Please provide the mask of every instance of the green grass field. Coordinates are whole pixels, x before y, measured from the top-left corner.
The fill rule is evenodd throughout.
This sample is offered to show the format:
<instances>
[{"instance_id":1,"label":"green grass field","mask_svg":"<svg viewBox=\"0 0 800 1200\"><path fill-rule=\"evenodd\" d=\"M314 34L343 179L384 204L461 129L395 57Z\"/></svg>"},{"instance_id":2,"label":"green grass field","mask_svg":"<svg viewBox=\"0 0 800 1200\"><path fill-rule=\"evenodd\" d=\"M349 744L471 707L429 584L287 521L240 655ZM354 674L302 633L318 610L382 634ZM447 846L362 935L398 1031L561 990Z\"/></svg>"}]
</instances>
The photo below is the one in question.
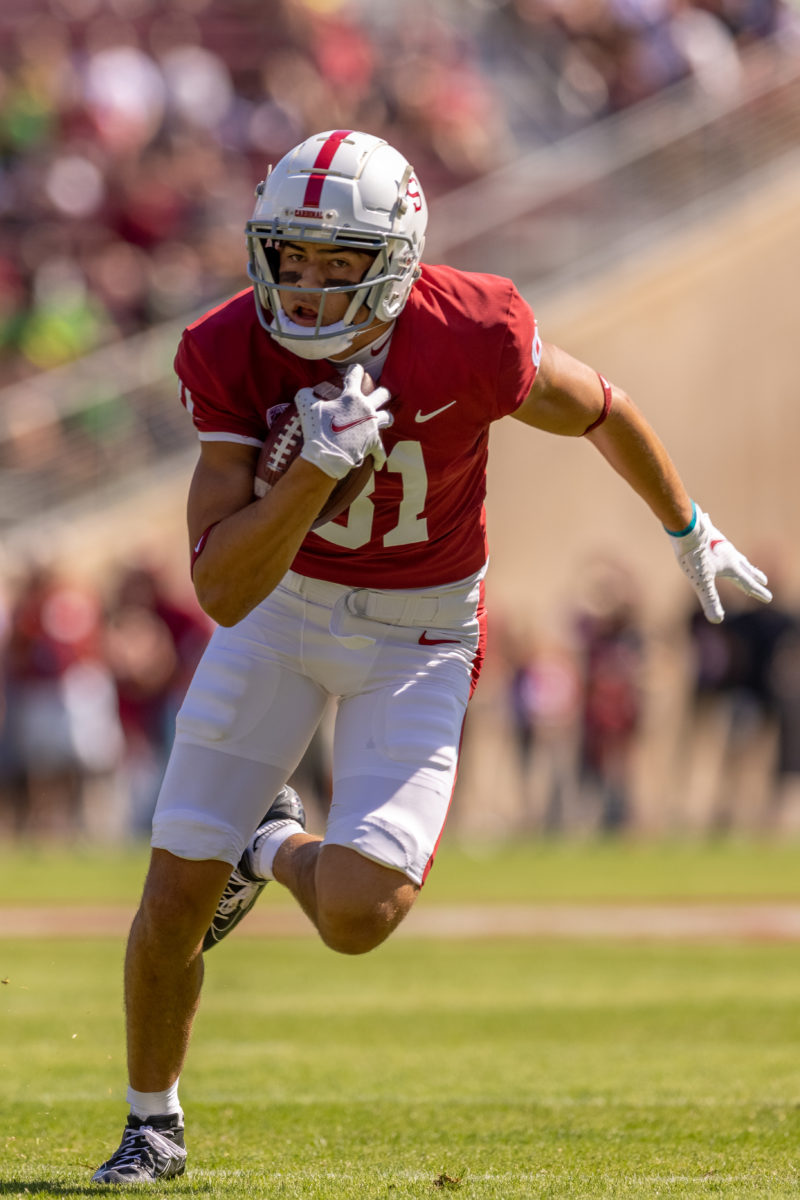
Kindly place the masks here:
<instances>
[{"instance_id":1,"label":"green grass field","mask_svg":"<svg viewBox=\"0 0 800 1200\"><path fill-rule=\"evenodd\" d=\"M800 898L800 842L725 838L705 841L567 840L526 841L513 845L459 845L451 841L442 848L424 891L425 904L625 900L771 900ZM22 852L0 847L0 905L103 903L135 903L140 893L148 852L143 844L120 848L81 847L66 853L58 847L36 847ZM292 899L278 888L269 901L273 904L293 904Z\"/></svg>"},{"instance_id":2,"label":"green grass field","mask_svg":"<svg viewBox=\"0 0 800 1200\"><path fill-rule=\"evenodd\" d=\"M148 1191L152 1195L319 1200L393 1200L449 1194L491 1200L614 1197L795 1197L800 1195L800 945L771 943L663 944L496 939L436 943L404 936L361 959L337 958L313 940L232 940L210 956L204 1000L181 1089L190 1155L186 1177ZM120 978L123 947L119 941L0 939L0 1195L45 1198L96 1195L88 1177L119 1140L125 1110ZM442 858L440 880L427 903L471 899L792 897L792 848L734 846L654 848L607 844L520 848L485 860L457 851ZM59 864L69 899L104 899L96 876L87 880L91 855ZM104 894L116 902L130 898L119 869ZM0 859L3 903L15 877ZM28 897L37 896L28 859ZM141 883L131 864L133 897Z\"/></svg>"}]
</instances>

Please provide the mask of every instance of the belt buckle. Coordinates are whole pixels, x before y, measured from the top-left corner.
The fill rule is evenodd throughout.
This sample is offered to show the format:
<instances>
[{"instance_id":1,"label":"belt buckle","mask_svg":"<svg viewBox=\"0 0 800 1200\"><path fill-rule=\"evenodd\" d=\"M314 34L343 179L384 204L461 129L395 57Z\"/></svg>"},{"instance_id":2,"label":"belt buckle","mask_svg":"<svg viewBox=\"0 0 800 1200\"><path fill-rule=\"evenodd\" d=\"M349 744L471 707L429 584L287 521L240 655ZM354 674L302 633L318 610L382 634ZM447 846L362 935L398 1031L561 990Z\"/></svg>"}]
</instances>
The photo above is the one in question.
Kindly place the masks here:
<instances>
[{"instance_id":1,"label":"belt buckle","mask_svg":"<svg viewBox=\"0 0 800 1200\"><path fill-rule=\"evenodd\" d=\"M346 595L345 605L351 615L363 617L367 616L366 610L367 606L366 599L369 595L369 590L364 588L351 591ZM364 598L363 606L360 602L361 598Z\"/></svg>"}]
</instances>

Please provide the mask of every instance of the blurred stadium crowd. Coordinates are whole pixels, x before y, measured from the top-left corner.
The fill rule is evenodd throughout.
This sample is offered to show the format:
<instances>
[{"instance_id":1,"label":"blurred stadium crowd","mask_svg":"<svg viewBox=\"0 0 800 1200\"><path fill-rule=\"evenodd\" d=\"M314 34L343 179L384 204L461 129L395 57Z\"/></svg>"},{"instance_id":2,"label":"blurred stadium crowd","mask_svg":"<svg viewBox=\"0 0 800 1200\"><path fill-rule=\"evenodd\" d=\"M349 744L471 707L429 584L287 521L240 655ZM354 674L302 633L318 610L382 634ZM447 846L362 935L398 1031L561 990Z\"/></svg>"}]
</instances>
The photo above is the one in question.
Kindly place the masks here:
<instances>
[{"instance_id":1,"label":"blurred stadium crowd","mask_svg":"<svg viewBox=\"0 0 800 1200\"><path fill-rule=\"evenodd\" d=\"M24 837L71 837L82 835L110 839L141 835L148 829L156 794L172 741L175 713L212 627L194 601L177 598L150 565L133 564L108 581L107 591L68 576L49 565L33 565L17 579L7 604L0 603L0 645L2 649L2 722L0 726L0 831Z\"/></svg>"},{"instance_id":2,"label":"blurred stadium crowd","mask_svg":"<svg viewBox=\"0 0 800 1200\"><path fill-rule=\"evenodd\" d=\"M492 775L492 830L520 834L654 832L796 832L800 823L800 613L782 607L779 591L769 608L726 596L729 612L722 626L710 626L697 610L663 639L642 625L636 602L636 581L623 563L587 564L587 583L562 634L538 637L536 631L495 615L490 630L490 655L466 725L462 774L468 777L477 755ZM180 595L155 566L138 562L121 569L102 591L43 566L30 568L0 611L4 719L0 728L0 839L84 838L113 840L146 836L171 741L175 714L212 627L191 596ZM326 721L294 779L312 814L319 818L329 804L329 725ZM468 791L457 792L450 824L469 833ZM664 765L665 795L651 777L655 751ZM678 696L677 720L664 720L664 698ZM686 664L681 679L664 670L664 662ZM660 813L647 812L648 795L664 802Z\"/></svg>"},{"instance_id":3,"label":"blurred stadium crowd","mask_svg":"<svg viewBox=\"0 0 800 1200\"><path fill-rule=\"evenodd\" d=\"M341 2L322 0L4 0L0 25L0 385L79 357L93 348L207 304L243 285L242 227L255 183L266 167L310 130L354 126L383 134L413 161L432 196L692 76L705 91L736 90L746 47L761 39L798 44L798 11L788 0L431 0Z\"/></svg>"},{"instance_id":4,"label":"blurred stadium crowd","mask_svg":"<svg viewBox=\"0 0 800 1200\"><path fill-rule=\"evenodd\" d=\"M751 44L800 48L799 8L786 0L557 0L359 0L5 0L0 13L0 386L33 376L166 320L181 317L243 287L243 224L263 168L312 129L359 127L382 133L412 160L433 197L689 78L704 92L736 92ZM182 693L211 629L196 603L150 564L132 564L98 589L39 562L0 583L0 837L143 836L147 830ZM660 651L641 624L630 587L611 572L557 644L497 621L488 668L467 723L464 762L500 713L499 745L511 766L514 828L543 832L584 829L614 832L640 826L637 765L653 737L653 667ZM686 654L685 701L672 764L685 782L686 809L709 829L774 823L784 798L800 779L800 614L782 610L778 598L770 610L737 609L721 628L690 621L670 639L668 654ZM301 769L304 793L323 810L328 787L325 726ZM738 787L754 763L765 802L755 814ZM702 772L693 765L697 741L703 741Z\"/></svg>"},{"instance_id":5,"label":"blurred stadium crowd","mask_svg":"<svg viewBox=\"0 0 800 1200\"><path fill-rule=\"evenodd\" d=\"M514 801L509 823L513 829L542 834L572 832L611 834L628 830L664 834L797 833L800 819L800 610L783 602L780 563L770 566L775 599L768 607L746 600L729 585L721 587L727 616L721 625L710 625L692 600L670 628L656 630L641 619L636 576L627 563L598 559L583 566L583 584L560 637L537 635L512 621L495 629L496 652L468 719L484 719L498 701L509 728L503 739L515 765L508 778Z\"/></svg>"}]
</instances>

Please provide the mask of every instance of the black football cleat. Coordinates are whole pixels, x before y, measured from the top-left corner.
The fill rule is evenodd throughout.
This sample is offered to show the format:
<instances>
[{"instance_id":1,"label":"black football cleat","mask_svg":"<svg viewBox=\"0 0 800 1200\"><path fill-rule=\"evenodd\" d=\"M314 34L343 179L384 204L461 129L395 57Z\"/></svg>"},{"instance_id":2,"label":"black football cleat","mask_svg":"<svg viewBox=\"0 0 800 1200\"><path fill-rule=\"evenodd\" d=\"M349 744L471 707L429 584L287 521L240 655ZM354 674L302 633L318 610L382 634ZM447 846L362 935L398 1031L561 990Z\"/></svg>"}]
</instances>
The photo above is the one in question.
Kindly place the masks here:
<instances>
[{"instance_id":1,"label":"black football cleat","mask_svg":"<svg viewBox=\"0 0 800 1200\"><path fill-rule=\"evenodd\" d=\"M185 1170L187 1154L184 1142L184 1128L179 1114L149 1117L142 1120L130 1114L119 1148L92 1176L93 1183L114 1185L152 1183L182 1175Z\"/></svg>"},{"instance_id":2,"label":"black football cleat","mask_svg":"<svg viewBox=\"0 0 800 1200\"><path fill-rule=\"evenodd\" d=\"M306 820L305 811L297 793L286 785L278 794L259 825L231 875L218 903L212 922L204 937L202 949L205 953L229 934L251 909L269 881L259 876L253 866L258 847L265 836L285 824L295 822L305 828Z\"/></svg>"}]
</instances>

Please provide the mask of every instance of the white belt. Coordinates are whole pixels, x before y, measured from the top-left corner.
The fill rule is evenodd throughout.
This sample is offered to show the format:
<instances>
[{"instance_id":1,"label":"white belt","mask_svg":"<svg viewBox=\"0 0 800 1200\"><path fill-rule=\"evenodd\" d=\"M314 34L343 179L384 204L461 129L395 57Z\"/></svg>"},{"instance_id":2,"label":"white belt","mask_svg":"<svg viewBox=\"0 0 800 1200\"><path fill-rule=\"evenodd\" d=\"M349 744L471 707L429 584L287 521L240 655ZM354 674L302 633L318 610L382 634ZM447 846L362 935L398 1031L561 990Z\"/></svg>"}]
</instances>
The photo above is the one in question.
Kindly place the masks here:
<instances>
[{"instance_id":1,"label":"white belt","mask_svg":"<svg viewBox=\"0 0 800 1200\"><path fill-rule=\"evenodd\" d=\"M439 596L383 592L364 589L357 589L347 594L346 605L349 611L355 615L380 622L402 626L412 626L434 624L436 617L440 614L444 598Z\"/></svg>"},{"instance_id":2,"label":"white belt","mask_svg":"<svg viewBox=\"0 0 800 1200\"><path fill-rule=\"evenodd\" d=\"M311 601L334 606L342 603L352 615L392 625L405 626L449 625L474 619L479 596L480 582L483 573L454 585L446 585L440 590L427 589L423 591L383 591L364 588L350 589L346 586L301 575L290 570L281 583Z\"/></svg>"}]
</instances>

